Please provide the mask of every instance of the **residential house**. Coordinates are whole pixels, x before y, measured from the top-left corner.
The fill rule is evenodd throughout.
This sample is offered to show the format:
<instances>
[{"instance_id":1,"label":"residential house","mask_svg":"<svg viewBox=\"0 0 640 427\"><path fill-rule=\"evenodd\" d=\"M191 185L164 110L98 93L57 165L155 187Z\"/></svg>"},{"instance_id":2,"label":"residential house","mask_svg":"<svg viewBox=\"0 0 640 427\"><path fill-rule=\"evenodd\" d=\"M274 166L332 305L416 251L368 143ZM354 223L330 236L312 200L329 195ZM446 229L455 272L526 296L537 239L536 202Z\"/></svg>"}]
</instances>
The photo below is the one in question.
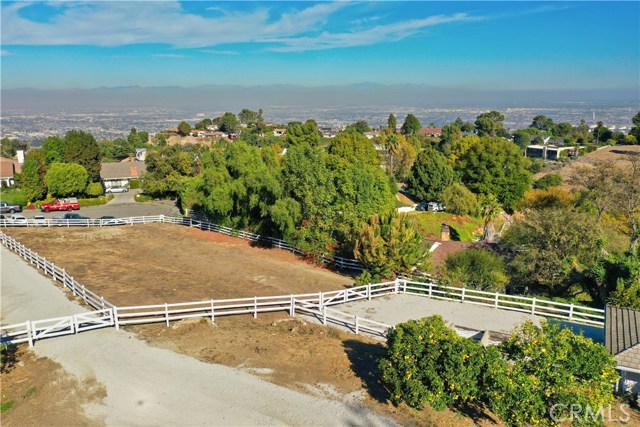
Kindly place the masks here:
<instances>
[{"instance_id":1,"label":"residential house","mask_svg":"<svg viewBox=\"0 0 640 427\"><path fill-rule=\"evenodd\" d=\"M549 160L557 160L563 157L577 157L578 153L578 148L571 146L566 146L561 147L550 145L537 145L534 144L527 146L525 153L526 157L535 158L539 158Z\"/></svg>"},{"instance_id":2,"label":"residential house","mask_svg":"<svg viewBox=\"0 0 640 427\"><path fill-rule=\"evenodd\" d=\"M276 136L284 136L286 132L286 128L274 128L273 131L273 135Z\"/></svg>"},{"instance_id":3,"label":"residential house","mask_svg":"<svg viewBox=\"0 0 640 427\"><path fill-rule=\"evenodd\" d=\"M135 157L136 161L139 161L144 162L146 159L146 153L147 149L145 148L139 148L135 149L136 152Z\"/></svg>"},{"instance_id":4,"label":"residential house","mask_svg":"<svg viewBox=\"0 0 640 427\"><path fill-rule=\"evenodd\" d=\"M9 187L15 184L14 178L16 173L21 173L21 165L18 161L14 159L4 158L0 158L0 185Z\"/></svg>"},{"instance_id":5,"label":"residential house","mask_svg":"<svg viewBox=\"0 0 640 427\"><path fill-rule=\"evenodd\" d=\"M143 162L137 161L133 162L102 163L100 174L101 180L105 189L113 187L129 187L131 179L140 179L146 171L146 164Z\"/></svg>"},{"instance_id":6,"label":"residential house","mask_svg":"<svg viewBox=\"0 0 640 427\"><path fill-rule=\"evenodd\" d=\"M226 134L224 132L218 131L207 131L204 136L210 138L221 138L226 137Z\"/></svg>"},{"instance_id":7,"label":"residential house","mask_svg":"<svg viewBox=\"0 0 640 427\"><path fill-rule=\"evenodd\" d=\"M636 394L640 391L640 310L628 308L615 307L607 305L605 309L605 344L610 354L614 356L617 364L617 369L621 375L621 380L618 386L618 392L630 392Z\"/></svg>"},{"instance_id":8,"label":"residential house","mask_svg":"<svg viewBox=\"0 0 640 427\"><path fill-rule=\"evenodd\" d=\"M442 128L428 127L424 127L419 130L419 134L426 137L438 137L440 136L442 132Z\"/></svg>"}]
</instances>

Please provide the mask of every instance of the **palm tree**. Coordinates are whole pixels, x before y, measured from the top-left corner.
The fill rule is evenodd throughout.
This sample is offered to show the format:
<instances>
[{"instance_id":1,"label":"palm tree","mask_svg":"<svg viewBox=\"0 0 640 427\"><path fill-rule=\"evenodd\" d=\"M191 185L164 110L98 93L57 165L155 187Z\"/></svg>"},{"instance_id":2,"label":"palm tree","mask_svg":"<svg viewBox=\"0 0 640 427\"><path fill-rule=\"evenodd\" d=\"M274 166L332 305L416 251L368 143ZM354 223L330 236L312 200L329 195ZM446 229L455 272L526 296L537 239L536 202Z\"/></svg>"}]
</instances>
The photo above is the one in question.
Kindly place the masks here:
<instances>
[{"instance_id":1,"label":"palm tree","mask_svg":"<svg viewBox=\"0 0 640 427\"><path fill-rule=\"evenodd\" d=\"M502 208L495 195L491 194L482 197L482 217L484 225L483 232L483 239L487 242L491 243L495 234L494 225L494 220L499 217L502 211Z\"/></svg>"}]
</instances>

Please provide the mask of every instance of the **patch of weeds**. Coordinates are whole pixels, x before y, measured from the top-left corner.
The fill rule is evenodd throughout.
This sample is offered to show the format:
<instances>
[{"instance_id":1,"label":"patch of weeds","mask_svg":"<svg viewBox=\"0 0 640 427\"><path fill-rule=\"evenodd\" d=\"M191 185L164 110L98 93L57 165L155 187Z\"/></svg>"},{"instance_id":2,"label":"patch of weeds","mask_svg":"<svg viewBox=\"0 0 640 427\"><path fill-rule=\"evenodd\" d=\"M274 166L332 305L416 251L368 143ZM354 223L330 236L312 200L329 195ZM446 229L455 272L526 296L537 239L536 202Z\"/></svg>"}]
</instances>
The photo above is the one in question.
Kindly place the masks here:
<instances>
[{"instance_id":1,"label":"patch of weeds","mask_svg":"<svg viewBox=\"0 0 640 427\"><path fill-rule=\"evenodd\" d=\"M14 400L11 400L4 403L0 404L0 413L3 413L11 409L15 402Z\"/></svg>"},{"instance_id":2,"label":"patch of weeds","mask_svg":"<svg viewBox=\"0 0 640 427\"><path fill-rule=\"evenodd\" d=\"M37 390L35 386L33 386L27 390L23 396L23 400L24 399L34 396L36 394Z\"/></svg>"}]
</instances>

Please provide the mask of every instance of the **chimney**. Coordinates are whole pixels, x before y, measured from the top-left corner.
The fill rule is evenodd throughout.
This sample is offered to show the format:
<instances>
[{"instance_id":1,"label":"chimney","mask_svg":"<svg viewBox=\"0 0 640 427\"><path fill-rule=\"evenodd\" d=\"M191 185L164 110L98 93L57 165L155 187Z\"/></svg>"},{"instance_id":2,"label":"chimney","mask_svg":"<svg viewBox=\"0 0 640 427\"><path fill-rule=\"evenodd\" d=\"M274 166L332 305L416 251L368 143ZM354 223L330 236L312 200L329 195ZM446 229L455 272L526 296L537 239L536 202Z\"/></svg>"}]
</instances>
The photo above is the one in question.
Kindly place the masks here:
<instances>
[{"instance_id":1,"label":"chimney","mask_svg":"<svg viewBox=\"0 0 640 427\"><path fill-rule=\"evenodd\" d=\"M446 224L442 224L441 235L441 241L449 241L450 239L450 227Z\"/></svg>"}]
</instances>

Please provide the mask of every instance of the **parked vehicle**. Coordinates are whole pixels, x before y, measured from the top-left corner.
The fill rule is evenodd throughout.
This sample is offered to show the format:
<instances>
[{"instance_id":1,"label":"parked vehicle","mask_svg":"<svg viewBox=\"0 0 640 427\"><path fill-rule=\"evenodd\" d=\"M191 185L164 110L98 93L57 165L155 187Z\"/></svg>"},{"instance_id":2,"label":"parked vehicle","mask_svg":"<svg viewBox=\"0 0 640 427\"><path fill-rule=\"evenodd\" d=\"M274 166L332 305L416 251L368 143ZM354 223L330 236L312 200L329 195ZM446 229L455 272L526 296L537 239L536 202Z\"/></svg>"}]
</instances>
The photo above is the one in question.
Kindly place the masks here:
<instances>
[{"instance_id":1,"label":"parked vehicle","mask_svg":"<svg viewBox=\"0 0 640 427\"><path fill-rule=\"evenodd\" d=\"M416 208L417 211L423 211L440 212L445 211L445 207L439 202L431 201L433 202L423 202L419 204Z\"/></svg>"},{"instance_id":2,"label":"parked vehicle","mask_svg":"<svg viewBox=\"0 0 640 427\"><path fill-rule=\"evenodd\" d=\"M9 217L9 221L12 223L16 224L27 225L28 222L26 217L22 215L12 215Z\"/></svg>"},{"instance_id":3,"label":"parked vehicle","mask_svg":"<svg viewBox=\"0 0 640 427\"><path fill-rule=\"evenodd\" d=\"M62 218L62 219L69 220L76 220L80 219L81 220L85 219L89 219L89 218L76 213L66 213Z\"/></svg>"},{"instance_id":4,"label":"parked vehicle","mask_svg":"<svg viewBox=\"0 0 640 427\"><path fill-rule=\"evenodd\" d=\"M122 225L127 223L128 222L124 219L117 218L113 216L109 215L107 216L103 216L98 219L102 220L100 221L101 225Z\"/></svg>"},{"instance_id":5,"label":"parked vehicle","mask_svg":"<svg viewBox=\"0 0 640 427\"><path fill-rule=\"evenodd\" d=\"M105 190L106 193L121 193L128 192L129 190L128 188L124 187L110 187Z\"/></svg>"},{"instance_id":6,"label":"parked vehicle","mask_svg":"<svg viewBox=\"0 0 640 427\"><path fill-rule=\"evenodd\" d=\"M80 209L78 202L76 198L70 198L66 199L58 199L46 204L42 204L41 211L45 212L56 211L69 211L76 210Z\"/></svg>"},{"instance_id":7,"label":"parked vehicle","mask_svg":"<svg viewBox=\"0 0 640 427\"><path fill-rule=\"evenodd\" d=\"M45 217L42 215L35 215L37 216L33 216L33 222L35 226L45 226L47 225L47 221Z\"/></svg>"},{"instance_id":8,"label":"parked vehicle","mask_svg":"<svg viewBox=\"0 0 640 427\"><path fill-rule=\"evenodd\" d=\"M10 213L12 214L16 212L22 212L22 208L20 205L16 204L9 204L6 202L0 202L0 213Z\"/></svg>"}]
</instances>

